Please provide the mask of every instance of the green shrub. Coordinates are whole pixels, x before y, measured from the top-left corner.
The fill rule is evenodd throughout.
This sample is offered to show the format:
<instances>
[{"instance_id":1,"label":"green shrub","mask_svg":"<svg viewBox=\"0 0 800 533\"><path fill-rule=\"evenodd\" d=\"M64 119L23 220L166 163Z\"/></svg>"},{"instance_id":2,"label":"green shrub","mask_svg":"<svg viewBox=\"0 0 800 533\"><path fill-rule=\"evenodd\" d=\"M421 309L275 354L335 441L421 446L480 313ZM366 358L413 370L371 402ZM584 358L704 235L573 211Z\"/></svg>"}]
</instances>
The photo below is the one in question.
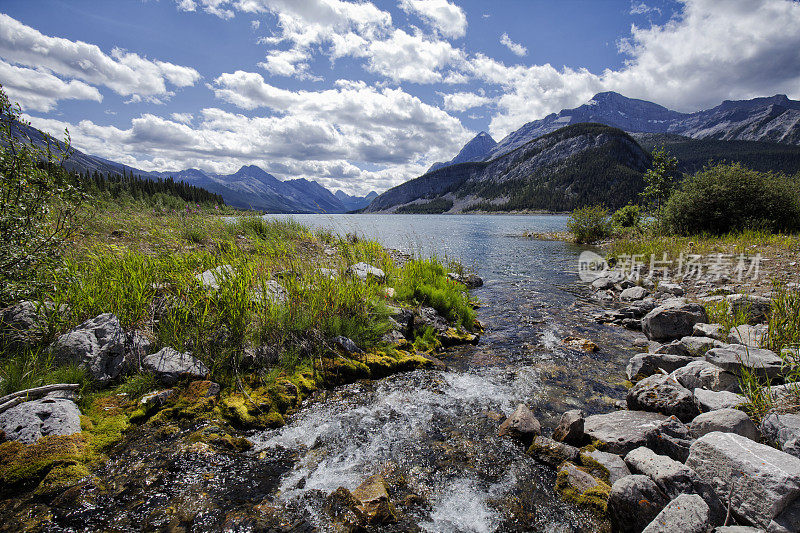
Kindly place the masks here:
<instances>
[{"instance_id":1,"label":"green shrub","mask_svg":"<svg viewBox=\"0 0 800 533\"><path fill-rule=\"evenodd\" d=\"M638 227L641 222L641 208L637 205L629 204L615 211L612 215L611 220L614 227L623 228L629 228Z\"/></svg>"},{"instance_id":2,"label":"green shrub","mask_svg":"<svg viewBox=\"0 0 800 533\"><path fill-rule=\"evenodd\" d=\"M569 230L573 234L575 242L580 243L592 243L607 237L611 236L611 221L606 208L599 206L586 206L574 210L571 214L568 221L567 226Z\"/></svg>"},{"instance_id":3,"label":"green shrub","mask_svg":"<svg viewBox=\"0 0 800 533\"><path fill-rule=\"evenodd\" d=\"M410 261L400 269L398 282L396 286L396 298L400 301L408 301L415 304L433 307L438 312L450 320L455 321L470 331L473 327L476 315L474 310L470 304L469 297L464 286L454 282L447 277L447 273L443 265L435 259L419 259Z\"/></svg>"},{"instance_id":4,"label":"green shrub","mask_svg":"<svg viewBox=\"0 0 800 533\"><path fill-rule=\"evenodd\" d=\"M686 235L703 233L720 234L751 229L775 232L791 232L800 230L800 194L797 188L797 180L781 175L754 171L737 164L722 164L708 167L684 180L677 191L671 195L664 208L663 219L664 228L670 232Z\"/></svg>"}]
</instances>

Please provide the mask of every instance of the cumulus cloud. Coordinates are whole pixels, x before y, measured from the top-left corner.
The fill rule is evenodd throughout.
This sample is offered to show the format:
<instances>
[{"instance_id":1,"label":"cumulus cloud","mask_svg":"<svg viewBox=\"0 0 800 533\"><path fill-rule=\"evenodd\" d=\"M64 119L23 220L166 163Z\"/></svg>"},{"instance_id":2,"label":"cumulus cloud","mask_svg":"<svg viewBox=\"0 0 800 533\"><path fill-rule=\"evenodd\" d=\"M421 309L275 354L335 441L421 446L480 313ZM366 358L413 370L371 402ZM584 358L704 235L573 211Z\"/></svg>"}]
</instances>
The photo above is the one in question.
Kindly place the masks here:
<instances>
[{"instance_id":1,"label":"cumulus cloud","mask_svg":"<svg viewBox=\"0 0 800 533\"><path fill-rule=\"evenodd\" d=\"M19 103L23 109L47 112L55 109L58 100L65 99L89 100L101 102L103 97L97 89L80 81L72 80L67 82L45 71L25 68L12 65L0 60L0 77L4 89L11 99Z\"/></svg>"},{"instance_id":2,"label":"cumulus cloud","mask_svg":"<svg viewBox=\"0 0 800 533\"><path fill-rule=\"evenodd\" d=\"M500 40L501 44L505 46L513 53L518 56L522 57L527 55L527 48L524 46L511 40L507 33L502 33Z\"/></svg>"},{"instance_id":3,"label":"cumulus cloud","mask_svg":"<svg viewBox=\"0 0 800 533\"><path fill-rule=\"evenodd\" d=\"M109 56L97 46L83 42L47 36L7 15L0 13L0 56L9 63L27 67L33 67L37 70L27 69L21 73L41 80L40 72L47 72L61 77L107 87L120 95L131 97L163 99L170 96L171 92L167 87L168 83L176 87L192 86L201 76L192 68L156 60L150 60L120 49L114 49ZM75 84L71 89L73 93L81 88L85 93L85 88Z\"/></svg>"},{"instance_id":4,"label":"cumulus cloud","mask_svg":"<svg viewBox=\"0 0 800 533\"><path fill-rule=\"evenodd\" d=\"M190 124L194 118L192 113L177 113L177 112L170 115L173 120L179 123L186 124Z\"/></svg>"},{"instance_id":5,"label":"cumulus cloud","mask_svg":"<svg viewBox=\"0 0 800 533\"><path fill-rule=\"evenodd\" d=\"M467 22L466 16L462 8L446 0L400 0L399 7L405 12L415 14L432 27L438 31L444 36L452 38L458 38L462 37L466 34Z\"/></svg>"},{"instance_id":6,"label":"cumulus cloud","mask_svg":"<svg viewBox=\"0 0 800 533\"><path fill-rule=\"evenodd\" d=\"M459 92L450 94L438 93L443 98L444 108L448 111L462 112L473 108L478 107L492 103L494 100L483 95L467 92Z\"/></svg>"}]
</instances>

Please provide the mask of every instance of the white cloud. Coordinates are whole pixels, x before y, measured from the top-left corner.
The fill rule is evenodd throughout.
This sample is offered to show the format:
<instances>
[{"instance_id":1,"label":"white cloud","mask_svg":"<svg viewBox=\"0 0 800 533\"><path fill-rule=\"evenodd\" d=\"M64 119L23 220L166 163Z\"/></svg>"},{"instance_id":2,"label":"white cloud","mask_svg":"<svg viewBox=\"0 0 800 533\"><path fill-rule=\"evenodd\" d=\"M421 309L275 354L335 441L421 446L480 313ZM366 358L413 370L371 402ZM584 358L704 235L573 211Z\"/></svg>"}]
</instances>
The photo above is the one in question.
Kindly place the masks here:
<instances>
[{"instance_id":1,"label":"white cloud","mask_svg":"<svg viewBox=\"0 0 800 533\"><path fill-rule=\"evenodd\" d=\"M117 48L108 55L95 45L61 38L47 36L5 14L0 14L0 56L9 63L35 68L39 71L47 71L63 78L78 80L95 85L103 85L123 96L151 97L161 99L169 97L171 93L167 88L167 82L179 88L193 85L200 77L199 73L191 68L157 60L153 61Z\"/></svg>"},{"instance_id":2,"label":"white cloud","mask_svg":"<svg viewBox=\"0 0 800 533\"><path fill-rule=\"evenodd\" d=\"M444 37L456 38L465 37L467 26L467 21L466 16L462 8L446 0L400 0L399 7L404 11L408 13L413 13L417 15L432 27L440 32Z\"/></svg>"},{"instance_id":3,"label":"white cloud","mask_svg":"<svg viewBox=\"0 0 800 533\"><path fill-rule=\"evenodd\" d=\"M169 116L175 121L179 123L186 124L191 124L194 117L192 113L173 113Z\"/></svg>"},{"instance_id":4,"label":"white cloud","mask_svg":"<svg viewBox=\"0 0 800 533\"><path fill-rule=\"evenodd\" d=\"M309 72L309 64L310 54L306 51L298 49L292 49L288 50L273 50L268 53L264 61L257 64L273 75L281 76L294 77L301 79L310 78L314 78Z\"/></svg>"},{"instance_id":5,"label":"white cloud","mask_svg":"<svg viewBox=\"0 0 800 533\"><path fill-rule=\"evenodd\" d=\"M45 71L14 66L0 60L0 79L6 92L12 100L18 102L23 109L47 112L55 109L58 100L69 99L102 101L102 96L96 88L79 81L73 80L66 82L55 76Z\"/></svg>"},{"instance_id":6,"label":"white cloud","mask_svg":"<svg viewBox=\"0 0 800 533\"><path fill-rule=\"evenodd\" d=\"M473 108L478 107L492 103L494 100L483 95L466 92L459 92L450 94L438 93L443 98L444 108L448 111L462 112Z\"/></svg>"},{"instance_id":7,"label":"white cloud","mask_svg":"<svg viewBox=\"0 0 800 533\"><path fill-rule=\"evenodd\" d=\"M633 15L645 15L653 13L661 14L660 8L652 6L649 6L643 2L631 1L631 7L629 13Z\"/></svg>"},{"instance_id":8,"label":"white cloud","mask_svg":"<svg viewBox=\"0 0 800 533\"><path fill-rule=\"evenodd\" d=\"M251 27L254 31L259 29L260 25L260 21L258 20L252 20L251 23Z\"/></svg>"},{"instance_id":9,"label":"white cloud","mask_svg":"<svg viewBox=\"0 0 800 533\"><path fill-rule=\"evenodd\" d=\"M518 56L522 57L527 55L527 48L524 46L511 40L507 33L502 33L500 40L501 44L505 46L513 53Z\"/></svg>"}]
</instances>

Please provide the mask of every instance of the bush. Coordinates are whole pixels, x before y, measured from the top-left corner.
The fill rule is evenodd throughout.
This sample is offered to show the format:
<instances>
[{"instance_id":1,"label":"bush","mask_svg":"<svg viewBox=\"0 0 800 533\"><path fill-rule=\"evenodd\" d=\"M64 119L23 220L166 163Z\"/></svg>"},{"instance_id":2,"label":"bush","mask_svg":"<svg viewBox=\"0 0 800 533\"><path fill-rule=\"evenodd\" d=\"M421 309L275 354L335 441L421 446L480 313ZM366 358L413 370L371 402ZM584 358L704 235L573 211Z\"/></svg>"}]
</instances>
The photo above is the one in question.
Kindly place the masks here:
<instances>
[{"instance_id":1,"label":"bush","mask_svg":"<svg viewBox=\"0 0 800 533\"><path fill-rule=\"evenodd\" d=\"M719 164L705 169L685 179L678 190L671 195L664 208L663 223L667 231L685 235L702 233L721 234L750 229L777 232L793 232L800 229L800 194L797 188L797 180L778 174L757 172L736 164Z\"/></svg>"},{"instance_id":2,"label":"bush","mask_svg":"<svg viewBox=\"0 0 800 533\"><path fill-rule=\"evenodd\" d=\"M586 206L574 210L571 214L568 221L567 226L569 230L573 234L575 242L580 243L592 243L607 237L611 236L611 221L606 208L599 206Z\"/></svg>"},{"instance_id":3,"label":"bush","mask_svg":"<svg viewBox=\"0 0 800 533\"><path fill-rule=\"evenodd\" d=\"M629 204L615 211L612 215L611 220L614 227L623 228L639 227L641 220L641 208L637 205Z\"/></svg>"}]
</instances>

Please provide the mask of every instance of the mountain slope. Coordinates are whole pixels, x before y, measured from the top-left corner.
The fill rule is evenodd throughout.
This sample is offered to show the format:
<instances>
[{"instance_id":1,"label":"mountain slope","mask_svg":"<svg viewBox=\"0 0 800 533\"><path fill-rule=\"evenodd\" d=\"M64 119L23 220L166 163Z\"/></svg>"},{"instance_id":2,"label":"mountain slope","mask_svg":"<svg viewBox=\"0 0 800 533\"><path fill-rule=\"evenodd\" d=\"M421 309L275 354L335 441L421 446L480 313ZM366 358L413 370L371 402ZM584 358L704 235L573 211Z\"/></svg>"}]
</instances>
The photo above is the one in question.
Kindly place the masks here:
<instances>
[{"instance_id":1,"label":"mountain slope","mask_svg":"<svg viewBox=\"0 0 800 533\"><path fill-rule=\"evenodd\" d=\"M580 124L566 127L527 143L512 151L489 161L464 163L444 167L393 188L373 200L365 212L463 212L475 210L501 211L514 210L542 210L561 211L592 203L603 203L611 207L618 207L633 199L643 186L642 176L650 161L649 155L626 132L600 124Z\"/></svg>"},{"instance_id":2,"label":"mountain slope","mask_svg":"<svg viewBox=\"0 0 800 533\"><path fill-rule=\"evenodd\" d=\"M455 164L468 162L481 161L486 159L497 144L491 136L485 132L481 132L466 144L458 154L451 160L447 162L435 162L428 170L428 172L441 168Z\"/></svg>"},{"instance_id":3,"label":"mountain slope","mask_svg":"<svg viewBox=\"0 0 800 533\"><path fill-rule=\"evenodd\" d=\"M334 194L337 199L343 204L347 212L361 210L368 206L375 197L379 196L374 190L364 197L352 196L347 194L340 190L337 190Z\"/></svg>"}]
</instances>

